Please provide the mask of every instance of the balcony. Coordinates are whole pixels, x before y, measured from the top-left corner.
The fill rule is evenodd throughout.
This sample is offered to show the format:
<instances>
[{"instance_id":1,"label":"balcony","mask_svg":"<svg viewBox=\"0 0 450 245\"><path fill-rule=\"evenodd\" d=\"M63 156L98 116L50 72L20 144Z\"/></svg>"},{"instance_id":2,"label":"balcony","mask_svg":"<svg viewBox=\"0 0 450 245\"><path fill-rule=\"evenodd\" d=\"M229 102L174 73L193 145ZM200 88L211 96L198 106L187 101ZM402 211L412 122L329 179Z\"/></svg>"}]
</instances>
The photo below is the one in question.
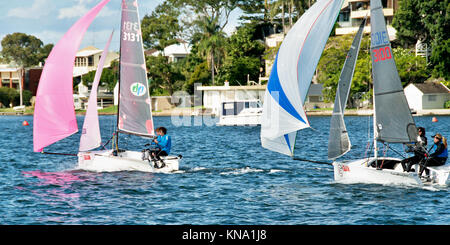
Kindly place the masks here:
<instances>
[{"instance_id":1,"label":"balcony","mask_svg":"<svg viewBox=\"0 0 450 245\"><path fill-rule=\"evenodd\" d=\"M367 15L370 16L370 9L366 10L359 10L351 11L350 16L350 18L354 19L363 18ZM394 12L392 8L386 8L382 10L385 17L392 16L394 15Z\"/></svg>"}]
</instances>

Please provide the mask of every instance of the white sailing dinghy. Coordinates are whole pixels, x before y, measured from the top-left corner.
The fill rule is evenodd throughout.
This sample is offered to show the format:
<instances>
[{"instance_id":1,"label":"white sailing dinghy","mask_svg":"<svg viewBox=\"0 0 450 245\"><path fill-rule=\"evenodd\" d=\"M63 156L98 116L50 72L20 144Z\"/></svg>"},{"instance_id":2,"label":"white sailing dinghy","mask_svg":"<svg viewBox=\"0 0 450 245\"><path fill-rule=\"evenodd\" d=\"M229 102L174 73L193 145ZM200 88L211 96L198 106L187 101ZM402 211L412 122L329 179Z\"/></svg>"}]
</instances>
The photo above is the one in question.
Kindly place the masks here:
<instances>
[{"instance_id":1,"label":"white sailing dinghy","mask_svg":"<svg viewBox=\"0 0 450 245\"><path fill-rule=\"evenodd\" d=\"M415 166L416 172L404 172L400 163L401 159L389 157L379 157L377 143L379 141L385 144L394 143L412 143L417 141L417 129L411 114L396 67L389 40L384 17L380 0L371 0L371 48L374 102L374 114L373 118L374 128L374 157L367 158L350 161L333 161L334 171L334 177L337 182L355 183L400 184L423 184L417 173L419 166ZM358 51L353 48L358 40L358 35L362 35L362 27L360 27L350 50L342 71L337 90L334 109L331 121L328 151L328 158L333 160L347 153L350 149L350 141L344 123L343 116L356 60ZM431 182L442 185L449 185L449 167L429 167L431 174Z\"/></svg>"},{"instance_id":2,"label":"white sailing dinghy","mask_svg":"<svg viewBox=\"0 0 450 245\"><path fill-rule=\"evenodd\" d=\"M139 151L121 150L118 146L118 138L119 132L149 138L154 137L154 132L144 55L137 0L122 0L122 9L120 55L119 105L117 119L117 126L118 130L114 135L114 146L109 150L90 151L101 146L100 133L96 108L96 88L101 75L103 64L99 64L99 68L96 75L83 128L78 157L78 168L91 171L121 171L170 172L178 169L181 156L172 156L162 157L165 167L155 168L153 163L143 157L143 153ZM34 117L34 151L46 153L42 149L77 132L78 128L74 110L73 95L72 74L75 56L85 32L97 14L110 0L103 0L73 25L51 52L44 67L37 92ZM100 63L103 63L107 53L103 53ZM107 50L110 41L104 49Z\"/></svg>"}]
</instances>

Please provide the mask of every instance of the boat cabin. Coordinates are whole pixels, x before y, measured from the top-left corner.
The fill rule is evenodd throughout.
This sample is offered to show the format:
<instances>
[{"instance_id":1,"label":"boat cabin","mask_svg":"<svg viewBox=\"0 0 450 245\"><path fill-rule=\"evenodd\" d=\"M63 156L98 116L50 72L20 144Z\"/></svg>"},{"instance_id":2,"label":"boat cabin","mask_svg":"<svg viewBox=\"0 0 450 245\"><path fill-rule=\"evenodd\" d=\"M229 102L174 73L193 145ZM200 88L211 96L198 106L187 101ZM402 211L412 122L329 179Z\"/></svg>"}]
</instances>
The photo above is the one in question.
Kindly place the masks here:
<instances>
[{"instance_id":1,"label":"boat cabin","mask_svg":"<svg viewBox=\"0 0 450 245\"><path fill-rule=\"evenodd\" d=\"M256 100L252 101L236 101L222 102L222 116L226 116L237 115L243 111L245 109L253 108L257 109L258 108L262 108L262 105L260 101Z\"/></svg>"}]
</instances>

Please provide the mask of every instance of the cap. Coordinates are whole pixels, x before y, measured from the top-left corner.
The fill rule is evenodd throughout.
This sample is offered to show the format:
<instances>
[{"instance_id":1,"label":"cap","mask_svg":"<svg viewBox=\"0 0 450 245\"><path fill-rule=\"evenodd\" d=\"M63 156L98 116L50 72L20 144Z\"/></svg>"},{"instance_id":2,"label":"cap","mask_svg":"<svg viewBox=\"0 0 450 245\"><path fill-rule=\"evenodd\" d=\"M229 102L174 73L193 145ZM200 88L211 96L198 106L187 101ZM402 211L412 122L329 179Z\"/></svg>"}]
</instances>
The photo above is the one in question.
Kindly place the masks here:
<instances>
[{"instance_id":1,"label":"cap","mask_svg":"<svg viewBox=\"0 0 450 245\"><path fill-rule=\"evenodd\" d=\"M442 135L438 133L432 136L432 138L438 137L436 138L441 139L442 139Z\"/></svg>"}]
</instances>

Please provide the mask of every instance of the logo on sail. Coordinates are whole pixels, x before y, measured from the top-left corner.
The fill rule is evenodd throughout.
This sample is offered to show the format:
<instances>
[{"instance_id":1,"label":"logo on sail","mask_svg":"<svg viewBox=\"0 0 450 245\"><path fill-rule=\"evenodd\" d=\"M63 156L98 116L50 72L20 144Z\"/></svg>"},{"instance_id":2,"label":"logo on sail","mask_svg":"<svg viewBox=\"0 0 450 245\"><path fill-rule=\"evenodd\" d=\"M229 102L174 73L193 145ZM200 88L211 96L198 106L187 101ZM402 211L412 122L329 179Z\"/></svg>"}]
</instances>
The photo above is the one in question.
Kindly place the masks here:
<instances>
[{"instance_id":1,"label":"logo on sail","mask_svg":"<svg viewBox=\"0 0 450 245\"><path fill-rule=\"evenodd\" d=\"M132 94L136 96L141 96L145 94L146 92L146 87L141 83L138 82L131 84L130 89Z\"/></svg>"}]
</instances>

